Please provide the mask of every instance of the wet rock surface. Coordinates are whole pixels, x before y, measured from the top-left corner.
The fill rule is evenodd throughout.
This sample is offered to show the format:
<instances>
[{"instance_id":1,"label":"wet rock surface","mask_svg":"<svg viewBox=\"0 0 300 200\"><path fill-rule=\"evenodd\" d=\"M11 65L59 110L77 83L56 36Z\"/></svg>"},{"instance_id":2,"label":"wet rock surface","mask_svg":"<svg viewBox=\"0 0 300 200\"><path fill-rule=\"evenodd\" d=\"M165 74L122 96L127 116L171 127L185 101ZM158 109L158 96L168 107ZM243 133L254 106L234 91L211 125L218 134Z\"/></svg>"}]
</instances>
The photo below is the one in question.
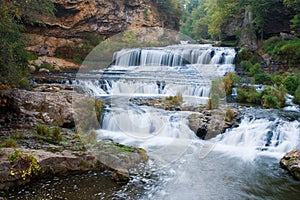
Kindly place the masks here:
<instances>
[{"instance_id":1,"label":"wet rock surface","mask_svg":"<svg viewBox=\"0 0 300 200\"><path fill-rule=\"evenodd\" d=\"M207 109L205 106L188 104L184 103L175 103L172 101L168 101L163 98L151 97L149 98L131 98L130 103L141 106L151 106L156 108L161 109L172 111L187 111L192 113L188 117L189 127L199 138L203 140L213 138L219 134L224 133L227 129L238 125L239 117L242 112L239 108L224 106L220 106L220 108L212 110Z\"/></svg>"},{"instance_id":2,"label":"wet rock surface","mask_svg":"<svg viewBox=\"0 0 300 200\"><path fill-rule=\"evenodd\" d=\"M291 175L296 179L300 181L300 150L297 150L293 151L286 153L282 159L280 160L280 164L283 168L288 170Z\"/></svg>"},{"instance_id":3,"label":"wet rock surface","mask_svg":"<svg viewBox=\"0 0 300 200\"><path fill-rule=\"evenodd\" d=\"M87 133L75 130L75 121L81 122L89 129L93 125L99 128L99 119L89 114L91 110L95 113L95 104L100 115L103 104L100 100L94 99L85 94L74 93L71 85L55 84L43 84L34 87L32 91L20 90L7 90L1 92L0 135L0 190L7 189L17 185L21 185L46 176L61 175L65 175L75 173L80 173L91 170L109 170L113 171L112 178L119 182L125 182L129 180L130 175L129 170L136 167L141 163L147 161L148 157L144 150L117 144L112 141L100 141L97 144L97 136L94 132L95 140L90 143ZM12 173L12 169L16 166L26 170L30 169L32 161L27 158L32 158L36 159L40 170L37 175L30 172L26 179L20 175L24 172L16 174ZM74 109L73 98L82 103L88 104L91 109L90 111L85 105L83 108ZM22 155L27 155L23 158L16 156L17 151ZM11 155L15 155L16 161L12 159ZM92 124L93 120L98 123ZM89 123L84 124L85 120Z\"/></svg>"}]
</instances>

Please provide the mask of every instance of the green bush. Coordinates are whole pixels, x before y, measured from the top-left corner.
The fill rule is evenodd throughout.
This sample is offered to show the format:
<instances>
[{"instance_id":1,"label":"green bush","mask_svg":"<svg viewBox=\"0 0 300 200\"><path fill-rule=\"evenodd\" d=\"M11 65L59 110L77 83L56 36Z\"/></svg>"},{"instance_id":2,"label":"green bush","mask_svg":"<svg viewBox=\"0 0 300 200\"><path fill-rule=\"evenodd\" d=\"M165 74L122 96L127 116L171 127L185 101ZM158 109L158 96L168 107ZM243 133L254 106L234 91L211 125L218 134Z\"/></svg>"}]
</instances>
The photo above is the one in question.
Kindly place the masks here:
<instances>
[{"instance_id":1,"label":"green bush","mask_svg":"<svg viewBox=\"0 0 300 200\"><path fill-rule=\"evenodd\" d=\"M257 92L255 87L238 87L237 92L238 93L237 98L237 102L244 103L249 103L259 105L261 105L261 92Z\"/></svg>"},{"instance_id":2,"label":"green bush","mask_svg":"<svg viewBox=\"0 0 300 200\"><path fill-rule=\"evenodd\" d=\"M296 88L297 90L298 84L298 78L295 76L287 76L283 81L283 83L289 94L294 95Z\"/></svg>"},{"instance_id":3,"label":"green bush","mask_svg":"<svg viewBox=\"0 0 300 200\"><path fill-rule=\"evenodd\" d=\"M268 94L267 94L263 96L263 106L266 108L280 108L281 106L280 107L280 102L278 100L276 96Z\"/></svg>"},{"instance_id":4,"label":"green bush","mask_svg":"<svg viewBox=\"0 0 300 200\"><path fill-rule=\"evenodd\" d=\"M245 71L249 71L252 66L252 63L251 62L247 60L243 60L243 62L242 60L240 64L241 66L242 67L243 67Z\"/></svg>"},{"instance_id":5,"label":"green bush","mask_svg":"<svg viewBox=\"0 0 300 200\"><path fill-rule=\"evenodd\" d=\"M267 40L264 45L264 50L271 55L272 55L273 59L278 63L282 63L288 66L299 65L300 63L300 40L298 39L289 40L285 40L279 37L272 37Z\"/></svg>"},{"instance_id":6,"label":"green bush","mask_svg":"<svg viewBox=\"0 0 300 200\"><path fill-rule=\"evenodd\" d=\"M56 126L52 128L51 131L51 135L55 141L62 141L62 137L61 130L59 127Z\"/></svg>"},{"instance_id":7,"label":"green bush","mask_svg":"<svg viewBox=\"0 0 300 200\"><path fill-rule=\"evenodd\" d=\"M293 101L295 104L299 104L300 106L300 84L299 84L295 92L294 98Z\"/></svg>"},{"instance_id":8,"label":"green bush","mask_svg":"<svg viewBox=\"0 0 300 200\"><path fill-rule=\"evenodd\" d=\"M36 131L38 135L43 136L43 139L49 142L53 143L57 143L61 141L62 141L62 137L61 130L60 128L56 126L52 128L50 128L44 125L37 125L36 127Z\"/></svg>"},{"instance_id":9,"label":"green bush","mask_svg":"<svg viewBox=\"0 0 300 200\"><path fill-rule=\"evenodd\" d=\"M231 72L227 73L225 77L223 79L226 95L228 95L232 94L232 89L235 84L241 81L240 77L235 73L234 73Z\"/></svg>"},{"instance_id":10,"label":"green bush","mask_svg":"<svg viewBox=\"0 0 300 200\"><path fill-rule=\"evenodd\" d=\"M254 77L255 83L258 84L271 85L273 84L273 80L271 76L269 74L265 73L257 73L259 74L255 74Z\"/></svg>"},{"instance_id":11,"label":"green bush","mask_svg":"<svg viewBox=\"0 0 300 200\"><path fill-rule=\"evenodd\" d=\"M281 75L276 74L278 75L274 75L272 79L273 79L273 81L278 88L283 82L283 76Z\"/></svg>"},{"instance_id":12,"label":"green bush","mask_svg":"<svg viewBox=\"0 0 300 200\"><path fill-rule=\"evenodd\" d=\"M274 36L265 41L264 45L263 49L264 47L264 51L272 55L273 53L274 55L274 47L284 41L283 40L282 38L277 36Z\"/></svg>"},{"instance_id":13,"label":"green bush","mask_svg":"<svg viewBox=\"0 0 300 200\"><path fill-rule=\"evenodd\" d=\"M255 64L251 66L250 67L250 68L246 74L251 77L255 76L254 75L262 72L261 67L262 66L258 63Z\"/></svg>"},{"instance_id":14,"label":"green bush","mask_svg":"<svg viewBox=\"0 0 300 200\"><path fill-rule=\"evenodd\" d=\"M285 95L286 93L285 88L282 87L278 88L271 87L266 87L262 93L262 103L265 108L279 108L284 106L285 104Z\"/></svg>"}]
</instances>

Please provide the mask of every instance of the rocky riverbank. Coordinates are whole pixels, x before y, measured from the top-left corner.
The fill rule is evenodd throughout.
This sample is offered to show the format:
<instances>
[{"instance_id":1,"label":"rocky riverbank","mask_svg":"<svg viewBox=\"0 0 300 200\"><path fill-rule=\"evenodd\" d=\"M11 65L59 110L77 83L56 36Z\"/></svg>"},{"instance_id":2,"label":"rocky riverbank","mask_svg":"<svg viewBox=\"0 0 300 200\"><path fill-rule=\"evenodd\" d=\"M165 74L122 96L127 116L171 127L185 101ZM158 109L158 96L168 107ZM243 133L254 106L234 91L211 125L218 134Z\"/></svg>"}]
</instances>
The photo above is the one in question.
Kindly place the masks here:
<instances>
[{"instance_id":1,"label":"rocky riverbank","mask_svg":"<svg viewBox=\"0 0 300 200\"><path fill-rule=\"evenodd\" d=\"M291 175L296 179L300 181L300 150L297 150L293 151L286 153L282 159L280 160L280 164L283 168L288 170Z\"/></svg>"},{"instance_id":2,"label":"rocky riverbank","mask_svg":"<svg viewBox=\"0 0 300 200\"><path fill-rule=\"evenodd\" d=\"M118 182L124 182L128 181L130 175L129 170L136 167L141 163L146 162L148 158L146 152L142 149L125 146L118 144L108 140L97 141L97 133L88 128L97 126L100 127L99 121L92 123L99 118L93 116L100 116L105 104L99 100L91 98L83 94L75 93L70 85L50 84L37 85L30 91L16 89L1 91L0 102L1 102L0 123L0 190L8 189L14 186L24 184L37 179L47 176L60 175L64 175L72 173L80 173L91 170L112 170L112 178ZM74 99L78 102L84 100L83 102L90 105L91 110L78 107L74 109ZM82 104L75 104L77 106ZM90 123L83 123L86 121Z\"/></svg>"}]
</instances>

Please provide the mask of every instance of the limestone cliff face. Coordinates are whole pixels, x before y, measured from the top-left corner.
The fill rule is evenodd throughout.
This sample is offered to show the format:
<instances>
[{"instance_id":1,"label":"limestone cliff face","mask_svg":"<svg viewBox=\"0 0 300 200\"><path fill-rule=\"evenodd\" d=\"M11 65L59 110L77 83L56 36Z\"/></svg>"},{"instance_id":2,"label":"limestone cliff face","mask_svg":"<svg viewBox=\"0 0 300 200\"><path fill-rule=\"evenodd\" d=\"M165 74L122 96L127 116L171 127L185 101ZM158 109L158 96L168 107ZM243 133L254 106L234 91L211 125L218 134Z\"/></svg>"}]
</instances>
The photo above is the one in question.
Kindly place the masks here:
<instances>
[{"instance_id":1,"label":"limestone cliff face","mask_svg":"<svg viewBox=\"0 0 300 200\"><path fill-rule=\"evenodd\" d=\"M47 17L41 16L40 20L44 22L45 26L31 25L27 25L27 31L33 40L32 39L29 45L29 50L34 51L41 55L54 55L55 47L70 46L75 45L74 38L81 38L83 34L90 33L96 33L104 39L108 37L126 30L131 29L145 27L163 27L175 30L179 29L179 23L174 21L171 15L167 22L162 20L161 13L159 13L155 3L151 0L53 0L56 9L55 13L55 17Z\"/></svg>"},{"instance_id":2,"label":"limestone cliff face","mask_svg":"<svg viewBox=\"0 0 300 200\"><path fill-rule=\"evenodd\" d=\"M151 0L53 0L56 9L54 18L45 18L41 19L46 23L46 28L36 27L31 27L30 30L34 32L39 33L44 30L43 34L45 35L57 37L76 37L78 34L86 32L91 32L95 31L104 36L109 36L120 32L130 28L146 26L161 26L160 16ZM168 27L172 29L176 27Z\"/></svg>"}]
</instances>

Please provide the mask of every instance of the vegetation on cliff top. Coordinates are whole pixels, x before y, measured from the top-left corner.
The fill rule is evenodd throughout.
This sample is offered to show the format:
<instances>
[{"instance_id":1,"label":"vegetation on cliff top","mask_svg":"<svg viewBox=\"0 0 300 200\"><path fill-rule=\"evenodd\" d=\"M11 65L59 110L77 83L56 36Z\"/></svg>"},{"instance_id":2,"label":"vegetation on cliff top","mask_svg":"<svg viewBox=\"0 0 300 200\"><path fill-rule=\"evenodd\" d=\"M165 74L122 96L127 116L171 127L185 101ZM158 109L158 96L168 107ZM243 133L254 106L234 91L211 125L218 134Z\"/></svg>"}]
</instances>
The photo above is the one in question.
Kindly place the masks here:
<instances>
[{"instance_id":1,"label":"vegetation on cliff top","mask_svg":"<svg viewBox=\"0 0 300 200\"><path fill-rule=\"evenodd\" d=\"M46 0L42 1L38 0L28 0L14 1L0 0L0 82L10 85L20 87L25 87L28 85L27 80L27 73L28 57L27 53L25 49L25 42L26 38L22 33L23 28L24 28L23 24L30 24L37 23L38 16L43 15L53 15L54 6L51 0Z\"/></svg>"},{"instance_id":2,"label":"vegetation on cliff top","mask_svg":"<svg viewBox=\"0 0 300 200\"><path fill-rule=\"evenodd\" d=\"M271 12L278 9L278 1L272 0L184 0L185 8L183 12L183 16L181 28L181 31L195 39L222 39L223 29L225 25L234 21L238 21L243 22L243 17L248 14L252 16L250 22L252 30L247 31L254 31L259 36L263 36L265 24L268 16ZM283 3L290 9L295 11L295 13L299 13L300 7L299 8L300 0L284 0ZM300 21L300 14L295 14L291 22L291 27L295 32L299 31ZM233 24L232 30L238 39L241 35L242 29L248 29L249 27Z\"/></svg>"}]
</instances>

